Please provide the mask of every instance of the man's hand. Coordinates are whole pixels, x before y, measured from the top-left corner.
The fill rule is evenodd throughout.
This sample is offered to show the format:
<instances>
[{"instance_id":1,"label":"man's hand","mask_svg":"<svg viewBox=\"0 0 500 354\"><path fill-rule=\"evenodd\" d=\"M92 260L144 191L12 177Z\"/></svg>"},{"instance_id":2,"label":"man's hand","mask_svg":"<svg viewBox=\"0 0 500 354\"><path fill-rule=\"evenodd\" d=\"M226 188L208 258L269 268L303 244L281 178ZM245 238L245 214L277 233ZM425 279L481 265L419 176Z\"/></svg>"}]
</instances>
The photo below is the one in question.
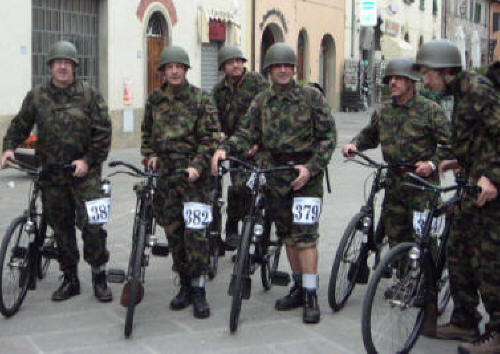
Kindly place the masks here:
<instances>
[{"instance_id":1,"label":"man's hand","mask_svg":"<svg viewBox=\"0 0 500 354\"><path fill-rule=\"evenodd\" d=\"M419 176L424 178L429 177L432 173L434 169L432 163L429 161L418 161L415 165L415 173Z\"/></svg>"},{"instance_id":2,"label":"man's hand","mask_svg":"<svg viewBox=\"0 0 500 354\"><path fill-rule=\"evenodd\" d=\"M73 174L74 178L75 177L81 178L87 175L88 171L88 165L86 161L82 160L75 160L71 162L72 167L73 166L75 166L75 170Z\"/></svg>"},{"instance_id":3,"label":"man's hand","mask_svg":"<svg viewBox=\"0 0 500 354\"><path fill-rule=\"evenodd\" d=\"M1 168L3 169L8 167L8 160L10 159L14 159L15 157L14 151L12 150L7 150L3 152L1 159Z\"/></svg>"},{"instance_id":4,"label":"man's hand","mask_svg":"<svg viewBox=\"0 0 500 354\"><path fill-rule=\"evenodd\" d=\"M255 154L258 150L258 145L256 144L251 148L245 152L245 156L247 156L251 157L255 155Z\"/></svg>"},{"instance_id":5,"label":"man's hand","mask_svg":"<svg viewBox=\"0 0 500 354\"><path fill-rule=\"evenodd\" d=\"M353 154L350 152L353 151L357 151L357 146L353 144L347 144L343 147L342 152L344 157L353 157Z\"/></svg>"},{"instance_id":6,"label":"man's hand","mask_svg":"<svg viewBox=\"0 0 500 354\"><path fill-rule=\"evenodd\" d=\"M217 149L214 154L212 159L211 168L212 175L216 176L218 171L218 161L221 160L225 160L226 158L226 151L221 149Z\"/></svg>"},{"instance_id":7,"label":"man's hand","mask_svg":"<svg viewBox=\"0 0 500 354\"><path fill-rule=\"evenodd\" d=\"M294 168L299 171L299 174L295 180L291 182L291 185L294 191L296 191L302 188L309 180L311 176L311 174L309 170L303 165L295 165Z\"/></svg>"},{"instance_id":8,"label":"man's hand","mask_svg":"<svg viewBox=\"0 0 500 354\"><path fill-rule=\"evenodd\" d=\"M192 167L188 167L186 170L186 171L188 174L188 181L191 183L195 182L200 176L198 171L196 168Z\"/></svg>"},{"instance_id":9,"label":"man's hand","mask_svg":"<svg viewBox=\"0 0 500 354\"><path fill-rule=\"evenodd\" d=\"M157 167L157 162L158 158L155 156L151 156L153 157L145 158L143 159L143 163L145 167L154 171L156 171Z\"/></svg>"},{"instance_id":10,"label":"man's hand","mask_svg":"<svg viewBox=\"0 0 500 354\"><path fill-rule=\"evenodd\" d=\"M451 169L456 169L460 168L460 167L457 160L442 160L444 161L440 162L438 168L439 174L442 174L447 171Z\"/></svg>"},{"instance_id":11,"label":"man's hand","mask_svg":"<svg viewBox=\"0 0 500 354\"><path fill-rule=\"evenodd\" d=\"M484 176L481 176L476 184L481 187L481 192L478 197L476 202L479 207L481 207L485 205L485 203L493 200L497 198L498 194L497 188L496 187L490 180L490 179Z\"/></svg>"}]
</instances>

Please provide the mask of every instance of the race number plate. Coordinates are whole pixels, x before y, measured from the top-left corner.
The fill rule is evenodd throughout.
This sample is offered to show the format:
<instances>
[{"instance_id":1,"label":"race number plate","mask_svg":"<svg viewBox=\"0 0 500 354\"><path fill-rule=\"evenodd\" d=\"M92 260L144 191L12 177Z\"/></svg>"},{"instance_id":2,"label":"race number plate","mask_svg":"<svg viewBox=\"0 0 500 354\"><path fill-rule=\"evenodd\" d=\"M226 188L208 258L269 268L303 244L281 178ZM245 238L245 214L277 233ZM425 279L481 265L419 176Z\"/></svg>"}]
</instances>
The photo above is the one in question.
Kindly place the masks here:
<instances>
[{"instance_id":1,"label":"race number plate","mask_svg":"<svg viewBox=\"0 0 500 354\"><path fill-rule=\"evenodd\" d=\"M110 214L111 198L109 197L103 197L105 198L100 198L84 202L86 206L87 211L88 219L89 224L103 224L109 221Z\"/></svg>"},{"instance_id":2,"label":"race number plate","mask_svg":"<svg viewBox=\"0 0 500 354\"><path fill-rule=\"evenodd\" d=\"M321 212L321 198L307 197L295 197L293 203L292 211L293 215L294 224L307 225L312 225L318 222Z\"/></svg>"},{"instance_id":3,"label":"race number plate","mask_svg":"<svg viewBox=\"0 0 500 354\"><path fill-rule=\"evenodd\" d=\"M183 215L184 217L185 227L188 229L192 229L199 230L204 229L211 223L213 219L212 214L212 206L207 204L195 202L185 202L184 205Z\"/></svg>"},{"instance_id":4,"label":"race number plate","mask_svg":"<svg viewBox=\"0 0 500 354\"><path fill-rule=\"evenodd\" d=\"M423 234L424 230L425 222L427 218L429 211L427 210L422 212L420 211L414 211L413 216L413 227L417 235L421 236ZM432 219L431 231L430 229L431 236L436 236L439 229L441 225L441 217L436 217Z\"/></svg>"}]
</instances>

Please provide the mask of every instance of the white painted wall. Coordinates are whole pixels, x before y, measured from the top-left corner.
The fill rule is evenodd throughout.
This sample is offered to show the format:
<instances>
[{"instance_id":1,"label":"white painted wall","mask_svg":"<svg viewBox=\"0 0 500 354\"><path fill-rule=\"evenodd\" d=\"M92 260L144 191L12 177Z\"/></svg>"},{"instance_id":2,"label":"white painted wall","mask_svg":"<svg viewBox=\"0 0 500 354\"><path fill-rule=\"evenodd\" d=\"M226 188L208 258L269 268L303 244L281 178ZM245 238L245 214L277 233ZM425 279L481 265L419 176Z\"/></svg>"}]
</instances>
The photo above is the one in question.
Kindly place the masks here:
<instances>
[{"instance_id":1,"label":"white painted wall","mask_svg":"<svg viewBox=\"0 0 500 354\"><path fill-rule=\"evenodd\" d=\"M22 101L27 92L31 87L31 1L27 0L1 0L1 7L0 34L0 76L2 79L2 85L0 85L0 115L13 115L20 109Z\"/></svg>"}]
</instances>

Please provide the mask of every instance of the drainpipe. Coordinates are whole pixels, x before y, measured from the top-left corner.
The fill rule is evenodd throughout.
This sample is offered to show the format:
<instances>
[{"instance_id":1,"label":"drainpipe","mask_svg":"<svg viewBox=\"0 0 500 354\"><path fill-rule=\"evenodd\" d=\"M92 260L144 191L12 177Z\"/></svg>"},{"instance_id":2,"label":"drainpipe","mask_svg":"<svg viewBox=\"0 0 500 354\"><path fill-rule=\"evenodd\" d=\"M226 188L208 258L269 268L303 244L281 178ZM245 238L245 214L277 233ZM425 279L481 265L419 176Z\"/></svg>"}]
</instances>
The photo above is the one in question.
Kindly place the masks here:
<instances>
[{"instance_id":1,"label":"drainpipe","mask_svg":"<svg viewBox=\"0 0 500 354\"><path fill-rule=\"evenodd\" d=\"M355 22L356 24L355 17L355 0L351 0L351 5L352 3L351 10L351 58L354 58L354 54L355 36Z\"/></svg>"},{"instance_id":2,"label":"drainpipe","mask_svg":"<svg viewBox=\"0 0 500 354\"><path fill-rule=\"evenodd\" d=\"M251 24L252 28L251 29L251 71L255 71L255 20L256 12L255 14L256 9L255 2L257 0L252 0L251 3L251 17L252 15Z\"/></svg>"}]
</instances>

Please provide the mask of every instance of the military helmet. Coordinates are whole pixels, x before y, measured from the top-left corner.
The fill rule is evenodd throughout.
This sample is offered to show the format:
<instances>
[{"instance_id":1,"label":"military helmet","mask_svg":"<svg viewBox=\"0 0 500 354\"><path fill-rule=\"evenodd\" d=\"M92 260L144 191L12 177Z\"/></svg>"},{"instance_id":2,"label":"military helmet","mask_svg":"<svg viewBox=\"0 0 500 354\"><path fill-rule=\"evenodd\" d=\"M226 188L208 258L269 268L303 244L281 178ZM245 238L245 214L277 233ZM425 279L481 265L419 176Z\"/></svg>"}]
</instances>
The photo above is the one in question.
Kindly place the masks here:
<instances>
[{"instance_id":1,"label":"military helmet","mask_svg":"<svg viewBox=\"0 0 500 354\"><path fill-rule=\"evenodd\" d=\"M227 61L233 59L242 59L245 63L247 60L242 53L241 49L235 46L229 45L227 45L222 47L219 51L218 56L218 64L219 70L220 70L223 64Z\"/></svg>"},{"instance_id":2,"label":"military helmet","mask_svg":"<svg viewBox=\"0 0 500 354\"><path fill-rule=\"evenodd\" d=\"M438 40L432 40L423 44L417 52L416 61L414 65L414 69L419 69L421 65L431 68L461 68L462 66L460 53L457 46L448 40L440 39Z\"/></svg>"},{"instance_id":3,"label":"military helmet","mask_svg":"<svg viewBox=\"0 0 500 354\"><path fill-rule=\"evenodd\" d=\"M185 65L188 68L190 68L190 63L188 54L182 47L178 46L167 46L163 48L163 49L160 55L158 66L158 70L162 70L165 65L171 63L177 63Z\"/></svg>"},{"instance_id":4,"label":"military helmet","mask_svg":"<svg viewBox=\"0 0 500 354\"><path fill-rule=\"evenodd\" d=\"M46 62L49 66L51 62L56 59L67 59L72 61L75 65L79 65L79 61L77 57L77 51L75 46L73 43L66 41L58 41L52 45L49 49L47 57L47 61Z\"/></svg>"},{"instance_id":5,"label":"military helmet","mask_svg":"<svg viewBox=\"0 0 500 354\"><path fill-rule=\"evenodd\" d=\"M395 58L390 60L386 66L383 78L383 83L387 84L392 76L400 76L405 77L413 81L419 80L418 75L413 68L413 61L407 58Z\"/></svg>"},{"instance_id":6,"label":"military helmet","mask_svg":"<svg viewBox=\"0 0 500 354\"><path fill-rule=\"evenodd\" d=\"M272 45L267 51L265 56L263 70L268 70L272 65L279 64L285 64L296 65L296 56L294 51L288 44L281 42Z\"/></svg>"}]
</instances>

